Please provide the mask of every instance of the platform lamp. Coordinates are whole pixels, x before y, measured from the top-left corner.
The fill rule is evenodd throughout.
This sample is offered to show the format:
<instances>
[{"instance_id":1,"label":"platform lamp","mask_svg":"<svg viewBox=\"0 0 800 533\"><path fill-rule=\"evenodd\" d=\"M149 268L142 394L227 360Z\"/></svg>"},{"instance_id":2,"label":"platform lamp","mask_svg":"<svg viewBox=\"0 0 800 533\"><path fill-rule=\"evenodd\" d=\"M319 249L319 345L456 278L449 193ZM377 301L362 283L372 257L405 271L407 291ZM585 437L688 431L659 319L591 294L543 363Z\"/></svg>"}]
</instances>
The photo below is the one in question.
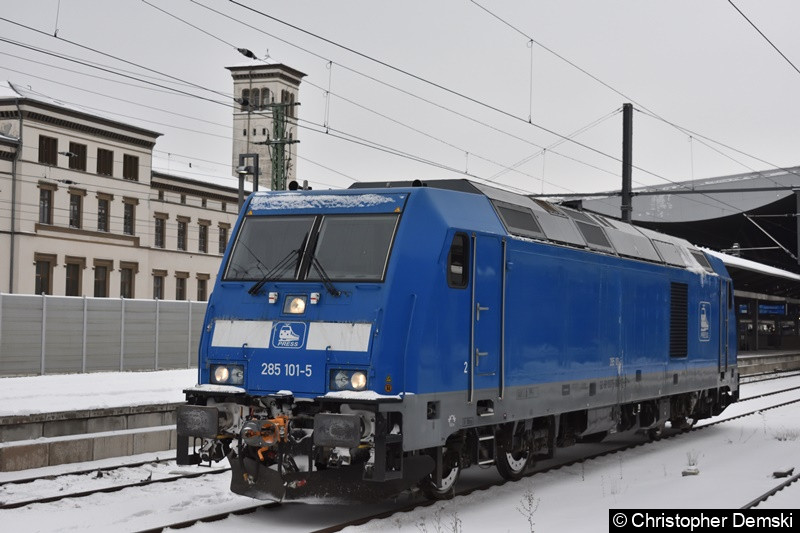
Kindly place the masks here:
<instances>
[{"instance_id":1,"label":"platform lamp","mask_svg":"<svg viewBox=\"0 0 800 533\"><path fill-rule=\"evenodd\" d=\"M239 178L238 193L238 208L241 209L244 201L244 184L245 176L249 175L253 175L253 192L258 191L259 171L259 154L249 153L251 154L239 154L239 164L236 169L236 172ZM253 165L246 165L245 163L247 159L253 159Z\"/></svg>"}]
</instances>

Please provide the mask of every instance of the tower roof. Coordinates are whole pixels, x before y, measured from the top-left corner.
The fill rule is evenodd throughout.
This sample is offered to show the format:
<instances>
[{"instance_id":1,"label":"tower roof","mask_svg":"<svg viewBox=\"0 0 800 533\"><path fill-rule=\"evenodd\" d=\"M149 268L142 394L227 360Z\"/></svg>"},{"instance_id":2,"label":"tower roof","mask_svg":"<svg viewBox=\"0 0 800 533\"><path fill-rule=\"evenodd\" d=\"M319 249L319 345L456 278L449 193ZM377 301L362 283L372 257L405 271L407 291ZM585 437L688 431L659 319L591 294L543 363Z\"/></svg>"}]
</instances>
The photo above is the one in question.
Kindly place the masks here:
<instances>
[{"instance_id":1,"label":"tower roof","mask_svg":"<svg viewBox=\"0 0 800 533\"><path fill-rule=\"evenodd\" d=\"M248 62L249 63L224 67L229 70L234 79L264 79L277 78L294 85L299 86L301 80L306 74L283 64L269 64Z\"/></svg>"}]
</instances>

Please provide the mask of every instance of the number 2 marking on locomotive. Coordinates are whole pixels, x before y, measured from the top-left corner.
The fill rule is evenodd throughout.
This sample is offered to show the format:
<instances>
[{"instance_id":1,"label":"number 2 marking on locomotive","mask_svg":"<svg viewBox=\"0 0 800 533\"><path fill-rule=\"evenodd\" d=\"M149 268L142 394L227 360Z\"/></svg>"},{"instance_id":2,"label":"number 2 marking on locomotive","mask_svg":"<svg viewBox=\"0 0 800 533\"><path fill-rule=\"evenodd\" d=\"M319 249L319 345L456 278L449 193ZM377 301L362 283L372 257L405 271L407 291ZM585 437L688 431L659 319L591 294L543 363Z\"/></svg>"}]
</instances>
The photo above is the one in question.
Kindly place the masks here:
<instances>
[{"instance_id":1,"label":"number 2 marking on locomotive","mask_svg":"<svg viewBox=\"0 0 800 533\"><path fill-rule=\"evenodd\" d=\"M468 363L466 360L464 363L464 373L467 374L468 372Z\"/></svg>"}]
</instances>

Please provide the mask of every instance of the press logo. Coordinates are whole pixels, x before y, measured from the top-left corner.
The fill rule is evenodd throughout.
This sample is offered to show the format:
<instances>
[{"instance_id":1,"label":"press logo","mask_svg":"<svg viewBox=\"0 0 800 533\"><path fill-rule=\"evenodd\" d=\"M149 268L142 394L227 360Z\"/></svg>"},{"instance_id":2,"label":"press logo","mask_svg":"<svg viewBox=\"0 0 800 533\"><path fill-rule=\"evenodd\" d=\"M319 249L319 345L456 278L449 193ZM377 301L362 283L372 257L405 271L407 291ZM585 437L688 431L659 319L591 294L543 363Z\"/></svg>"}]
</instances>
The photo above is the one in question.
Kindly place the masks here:
<instances>
[{"instance_id":1,"label":"press logo","mask_svg":"<svg viewBox=\"0 0 800 533\"><path fill-rule=\"evenodd\" d=\"M706 342L710 341L710 322L711 306L709 302L699 302L699 340L702 342Z\"/></svg>"},{"instance_id":2,"label":"press logo","mask_svg":"<svg viewBox=\"0 0 800 533\"><path fill-rule=\"evenodd\" d=\"M295 349L303 347L306 339L306 324L301 322L279 322L273 325L272 338L272 346L275 348L291 348Z\"/></svg>"}]
</instances>

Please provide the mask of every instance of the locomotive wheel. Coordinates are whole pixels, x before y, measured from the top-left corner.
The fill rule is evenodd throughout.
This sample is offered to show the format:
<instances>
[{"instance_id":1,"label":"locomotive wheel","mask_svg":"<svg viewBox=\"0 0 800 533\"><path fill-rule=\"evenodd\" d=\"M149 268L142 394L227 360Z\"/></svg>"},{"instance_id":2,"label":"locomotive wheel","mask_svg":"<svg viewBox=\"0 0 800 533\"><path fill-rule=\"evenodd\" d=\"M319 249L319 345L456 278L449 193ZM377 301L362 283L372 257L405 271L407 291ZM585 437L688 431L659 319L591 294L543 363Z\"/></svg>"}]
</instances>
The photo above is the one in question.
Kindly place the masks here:
<instances>
[{"instance_id":1,"label":"locomotive wheel","mask_svg":"<svg viewBox=\"0 0 800 533\"><path fill-rule=\"evenodd\" d=\"M514 481L521 479L524 475L527 466L530 460L530 452L527 450L518 451L510 453L505 451L500 447L497 452L496 465L498 471L503 478L507 480Z\"/></svg>"},{"instance_id":2,"label":"locomotive wheel","mask_svg":"<svg viewBox=\"0 0 800 533\"><path fill-rule=\"evenodd\" d=\"M451 461L445 460L445 468L443 468L441 484L436 484L433 479L433 474L429 475L420 482L420 488L425 495L430 499L437 500L443 500L452 499L455 494L455 486L460 476L461 466L457 458L455 458Z\"/></svg>"}]
</instances>

